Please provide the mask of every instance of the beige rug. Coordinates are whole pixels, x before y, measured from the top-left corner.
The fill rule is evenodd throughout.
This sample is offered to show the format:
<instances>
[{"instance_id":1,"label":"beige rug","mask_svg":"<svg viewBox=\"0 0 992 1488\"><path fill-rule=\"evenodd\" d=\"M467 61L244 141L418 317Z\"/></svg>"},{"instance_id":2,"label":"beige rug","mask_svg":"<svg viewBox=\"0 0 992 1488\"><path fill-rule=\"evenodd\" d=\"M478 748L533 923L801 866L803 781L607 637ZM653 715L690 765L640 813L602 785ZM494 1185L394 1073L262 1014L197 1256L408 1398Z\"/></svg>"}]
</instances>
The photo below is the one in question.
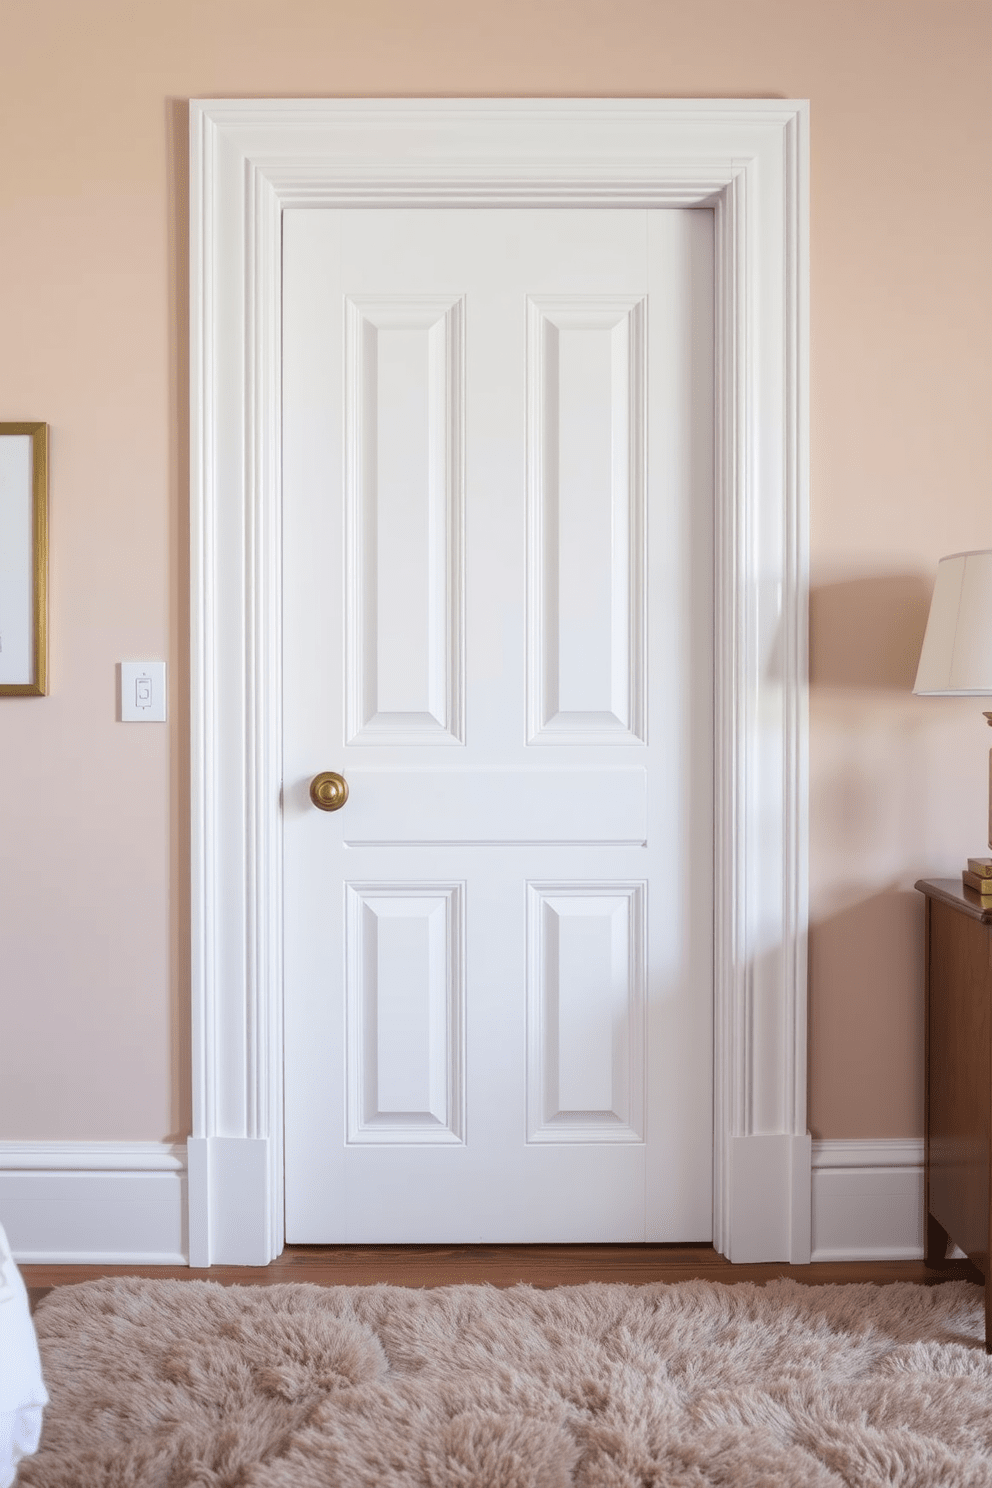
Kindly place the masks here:
<instances>
[{"instance_id":1,"label":"beige rug","mask_svg":"<svg viewBox=\"0 0 992 1488\"><path fill-rule=\"evenodd\" d=\"M23 1488L378 1488L426 1484L433 1488L700 1488L704 1485L940 1485L944 1488L992 1487L992 1363L983 1350L982 1290L966 1283L808 1288L797 1284L588 1285L550 1290L464 1286L425 1291L388 1287L324 1289L306 1285L239 1288L199 1282L105 1281L56 1290L35 1315L50 1396L40 1455L22 1467Z\"/></svg>"}]
</instances>

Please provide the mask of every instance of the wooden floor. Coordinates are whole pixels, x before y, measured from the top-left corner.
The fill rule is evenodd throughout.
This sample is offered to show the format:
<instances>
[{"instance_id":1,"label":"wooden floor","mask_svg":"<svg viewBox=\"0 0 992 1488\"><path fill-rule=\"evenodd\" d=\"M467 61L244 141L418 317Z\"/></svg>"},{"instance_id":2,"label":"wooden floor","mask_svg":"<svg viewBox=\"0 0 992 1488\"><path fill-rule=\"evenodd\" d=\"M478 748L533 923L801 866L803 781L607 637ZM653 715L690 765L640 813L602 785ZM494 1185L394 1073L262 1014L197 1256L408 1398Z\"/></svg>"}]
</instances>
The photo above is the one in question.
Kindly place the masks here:
<instances>
[{"instance_id":1,"label":"wooden floor","mask_svg":"<svg viewBox=\"0 0 992 1488\"><path fill-rule=\"evenodd\" d=\"M597 1281L639 1284L703 1279L725 1283L748 1281L760 1284L784 1276L808 1285L904 1281L932 1284L957 1278L981 1283L981 1274L966 1261L948 1261L939 1271L926 1268L922 1261L825 1263L797 1266L781 1263L732 1265L708 1245L585 1245L399 1246L288 1246L276 1260L264 1267L217 1266L206 1270L171 1266L126 1266L24 1265L20 1268L33 1305L54 1287L110 1276L213 1281L226 1285L265 1285L301 1281L323 1286L385 1283L414 1287L433 1287L463 1283L488 1283L502 1288L523 1282L542 1287Z\"/></svg>"}]
</instances>

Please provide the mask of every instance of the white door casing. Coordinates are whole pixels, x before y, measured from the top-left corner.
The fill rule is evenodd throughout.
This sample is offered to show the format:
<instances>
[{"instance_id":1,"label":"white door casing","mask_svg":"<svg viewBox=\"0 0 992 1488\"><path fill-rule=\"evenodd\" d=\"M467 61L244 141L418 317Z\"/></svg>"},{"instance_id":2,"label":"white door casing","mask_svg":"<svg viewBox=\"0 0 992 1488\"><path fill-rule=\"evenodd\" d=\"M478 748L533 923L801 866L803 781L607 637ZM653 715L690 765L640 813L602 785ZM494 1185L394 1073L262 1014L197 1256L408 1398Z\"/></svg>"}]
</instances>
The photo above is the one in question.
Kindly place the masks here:
<instances>
[{"instance_id":1,"label":"white door casing","mask_svg":"<svg viewBox=\"0 0 992 1488\"><path fill-rule=\"evenodd\" d=\"M191 102L191 878L193 1134L188 1144L190 1264L268 1262L282 1247L282 1000L280 415L281 216L285 207L331 205L712 206L715 218L715 645L714 1244L734 1261L809 1258L810 1146L806 1130L808 286L808 107L798 102L694 100L237 100Z\"/></svg>"}]
</instances>

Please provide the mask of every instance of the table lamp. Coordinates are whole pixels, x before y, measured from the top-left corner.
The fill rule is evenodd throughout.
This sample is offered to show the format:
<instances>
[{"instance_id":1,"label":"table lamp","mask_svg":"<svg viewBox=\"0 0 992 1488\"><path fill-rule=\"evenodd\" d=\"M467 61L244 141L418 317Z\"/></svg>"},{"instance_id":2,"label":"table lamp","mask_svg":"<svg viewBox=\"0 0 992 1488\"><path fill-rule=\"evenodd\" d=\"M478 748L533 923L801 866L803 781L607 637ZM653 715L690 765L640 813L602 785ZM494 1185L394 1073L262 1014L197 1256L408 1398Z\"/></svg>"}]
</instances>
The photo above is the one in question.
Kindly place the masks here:
<instances>
[{"instance_id":1,"label":"table lamp","mask_svg":"<svg viewBox=\"0 0 992 1488\"><path fill-rule=\"evenodd\" d=\"M992 696L992 549L949 555L939 562L913 693L926 696ZM992 907L992 858L970 858L962 875L964 884L982 897L983 902ZM992 749L989 758L989 846L992 850ZM992 711L983 714L992 727Z\"/></svg>"}]
</instances>

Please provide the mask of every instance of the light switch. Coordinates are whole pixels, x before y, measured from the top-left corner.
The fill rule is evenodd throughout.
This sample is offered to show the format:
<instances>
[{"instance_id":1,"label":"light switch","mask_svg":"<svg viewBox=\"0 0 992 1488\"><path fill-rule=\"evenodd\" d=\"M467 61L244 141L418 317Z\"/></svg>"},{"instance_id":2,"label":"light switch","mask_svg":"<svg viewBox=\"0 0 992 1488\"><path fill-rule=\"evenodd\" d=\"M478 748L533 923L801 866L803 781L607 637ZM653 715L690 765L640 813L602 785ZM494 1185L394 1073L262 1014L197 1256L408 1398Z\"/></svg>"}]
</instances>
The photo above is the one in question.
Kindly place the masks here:
<instances>
[{"instance_id":1,"label":"light switch","mask_svg":"<svg viewBox=\"0 0 992 1488\"><path fill-rule=\"evenodd\" d=\"M164 722L166 718L166 664L162 661L145 662L120 662L120 721L146 721Z\"/></svg>"}]
</instances>

